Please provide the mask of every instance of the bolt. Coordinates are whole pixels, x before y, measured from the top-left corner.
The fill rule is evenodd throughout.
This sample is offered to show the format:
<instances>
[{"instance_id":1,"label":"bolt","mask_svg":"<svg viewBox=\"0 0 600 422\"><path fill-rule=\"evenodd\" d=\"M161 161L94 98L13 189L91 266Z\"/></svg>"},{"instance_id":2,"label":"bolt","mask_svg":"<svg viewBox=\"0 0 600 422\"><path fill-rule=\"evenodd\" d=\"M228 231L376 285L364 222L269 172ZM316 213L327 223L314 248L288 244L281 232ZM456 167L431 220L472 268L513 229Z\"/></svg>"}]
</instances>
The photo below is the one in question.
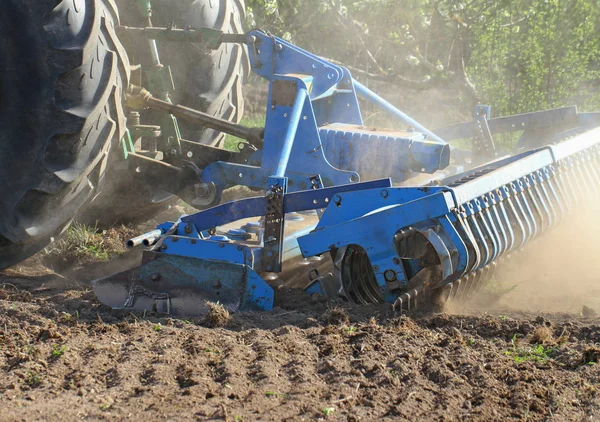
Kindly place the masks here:
<instances>
[{"instance_id":1,"label":"bolt","mask_svg":"<svg viewBox=\"0 0 600 422\"><path fill-rule=\"evenodd\" d=\"M210 191L206 183L201 183L194 185L194 187L195 193L197 197L202 198L207 197Z\"/></svg>"},{"instance_id":2,"label":"bolt","mask_svg":"<svg viewBox=\"0 0 600 422\"><path fill-rule=\"evenodd\" d=\"M389 194L387 190L386 191L385 189L381 191L381 195L383 198L387 198Z\"/></svg>"},{"instance_id":3,"label":"bolt","mask_svg":"<svg viewBox=\"0 0 600 422\"><path fill-rule=\"evenodd\" d=\"M393 270L389 269L384 272L384 276L386 280L386 281L390 282L395 280L396 278L396 272Z\"/></svg>"},{"instance_id":4,"label":"bolt","mask_svg":"<svg viewBox=\"0 0 600 422\"><path fill-rule=\"evenodd\" d=\"M156 282L160 280L161 278L161 274L159 273L153 273L150 277L153 282Z\"/></svg>"},{"instance_id":5,"label":"bolt","mask_svg":"<svg viewBox=\"0 0 600 422\"><path fill-rule=\"evenodd\" d=\"M191 234L193 231L193 227L192 223L188 223L184 228L184 232L187 234Z\"/></svg>"},{"instance_id":6,"label":"bolt","mask_svg":"<svg viewBox=\"0 0 600 422\"><path fill-rule=\"evenodd\" d=\"M253 44L254 43L255 43L257 39L256 36L252 35L253 36L248 37L248 42Z\"/></svg>"},{"instance_id":7,"label":"bolt","mask_svg":"<svg viewBox=\"0 0 600 422\"><path fill-rule=\"evenodd\" d=\"M167 250L167 245L163 243L160 248L160 249L164 251Z\"/></svg>"},{"instance_id":8,"label":"bolt","mask_svg":"<svg viewBox=\"0 0 600 422\"><path fill-rule=\"evenodd\" d=\"M396 257L396 258L393 259L393 263L397 265L401 264L400 263L400 259Z\"/></svg>"},{"instance_id":9,"label":"bolt","mask_svg":"<svg viewBox=\"0 0 600 422\"><path fill-rule=\"evenodd\" d=\"M281 52L283 49L283 45L278 43L275 45L275 49L277 52Z\"/></svg>"},{"instance_id":10,"label":"bolt","mask_svg":"<svg viewBox=\"0 0 600 422\"><path fill-rule=\"evenodd\" d=\"M272 244L276 242L277 240L274 236L270 236L266 239L265 243L268 244Z\"/></svg>"},{"instance_id":11,"label":"bolt","mask_svg":"<svg viewBox=\"0 0 600 422\"><path fill-rule=\"evenodd\" d=\"M176 155L177 154L177 150L174 148L170 150L170 154L172 155Z\"/></svg>"},{"instance_id":12,"label":"bolt","mask_svg":"<svg viewBox=\"0 0 600 422\"><path fill-rule=\"evenodd\" d=\"M379 270L379 266L378 265L374 265L373 267L373 271L376 272L380 271Z\"/></svg>"},{"instance_id":13,"label":"bolt","mask_svg":"<svg viewBox=\"0 0 600 422\"><path fill-rule=\"evenodd\" d=\"M213 288L218 289L222 287L222 283L220 281L216 280L212 282L212 284Z\"/></svg>"}]
</instances>

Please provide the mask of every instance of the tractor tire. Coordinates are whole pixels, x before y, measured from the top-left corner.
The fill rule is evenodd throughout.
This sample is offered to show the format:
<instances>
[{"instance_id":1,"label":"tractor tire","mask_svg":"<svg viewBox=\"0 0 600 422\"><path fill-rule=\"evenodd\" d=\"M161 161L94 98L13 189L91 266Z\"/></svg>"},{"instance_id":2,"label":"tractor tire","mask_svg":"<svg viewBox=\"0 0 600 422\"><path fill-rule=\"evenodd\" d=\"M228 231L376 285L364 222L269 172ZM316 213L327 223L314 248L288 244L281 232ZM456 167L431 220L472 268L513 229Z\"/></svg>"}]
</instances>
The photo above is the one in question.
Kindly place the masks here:
<instances>
[{"instance_id":1,"label":"tractor tire","mask_svg":"<svg viewBox=\"0 0 600 422\"><path fill-rule=\"evenodd\" d=\"M115 35L115 28L118 24L118 14L113 0L0 0L0 168L0 268L5 268L27 258L44 247L68 226L76 213L96 192L103 179L112 139L118 139L125 131L125 118L121 104L123 87L128 84L129 66L125 51Z\"/></svg>"},{"instance_id":2,"label":"tractor tire","mask_svg":"<svg viewBox=\"0 0 600 422\"><path fill-rule=\"evenodd\" d=\"M172 101L236 123L240 122L244 109L242 90L243 81L249 70L249 64L245 46L236 44L224 44L217 50L204 50L201 45L186 43L180 48L171 42L158 42L162 63L171 65L176 89ZM210 27L228 33L244 33L243 23L245 19L245 0L154 0L152 4L153 8L153 25L164 27L173 22L180 27ZM183 138L213 146L221 146L225 137L223 133L214 130L195 127L179 120Z\"/></svg>"},{"instance_id":3,"label":"tractor tire","mask_svg":"<svg viewBox=\"0 0 600 422\"><path fill-rule=\"evenodd\" d=\"M170 65L176 90L171 97L172 102L185 105L237 123L241 120L244 106L242 94L242 84L249 70L249 63L245 47L241 45L224 44L216 51L204 51L200 45L190 43L158 42L159 55L162 65ZM98 199L78 218L84 221L106 226L118 223L141 223L149 220L179 202L179 198L146 184L132 172L112 170L109 182ZM243 22L245 18L245 5L243 0L152 0L152 24L156 27L165 27L174 22L179 27L212 27L228 33L243 33ZM147 41L135 35L123 34L122 39L133 64L142 63L142 69L149 69L152 65ZM179 119L182 138L213 146L221 146L225 137L221 132L195 127ZM122 23L127 26L146 26L147 22L142 18L134 0L118 0ZM142 114L142 124L160 124L144 118L156 117L156 113Z\"/></svg>"}]
</instances>

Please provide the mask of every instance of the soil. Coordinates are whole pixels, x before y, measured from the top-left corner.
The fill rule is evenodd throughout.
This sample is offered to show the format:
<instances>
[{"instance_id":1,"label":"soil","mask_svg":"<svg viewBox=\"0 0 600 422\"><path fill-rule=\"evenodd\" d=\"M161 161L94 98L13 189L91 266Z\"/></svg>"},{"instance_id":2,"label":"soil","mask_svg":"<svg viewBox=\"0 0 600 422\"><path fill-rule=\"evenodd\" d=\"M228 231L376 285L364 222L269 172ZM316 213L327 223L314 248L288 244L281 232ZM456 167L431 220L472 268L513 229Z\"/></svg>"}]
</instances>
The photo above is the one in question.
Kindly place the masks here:
<instances>
[{"instance_id":1,"label":"soil","mask_svg":"<svg viewBox=\"0 0 600 422\"><path fill-rule=\"evenodd\" d=\"M99 303L85 280L96 276L99 268L80 268L65 277L54 273L35 260L2 273L0 280L0 399L4 405L0 420L122 420L422 420L592 420L600 417L600 318L588 307L584 316L574 313L530 313L518 311L470 312L462 308L462 314L394 314L388 305L362 306L327 302L292 290L279 292L274 312L218 315L214 318L175 319L153 314L134 314L112 311Z\"/></svg>"}]
</instances>

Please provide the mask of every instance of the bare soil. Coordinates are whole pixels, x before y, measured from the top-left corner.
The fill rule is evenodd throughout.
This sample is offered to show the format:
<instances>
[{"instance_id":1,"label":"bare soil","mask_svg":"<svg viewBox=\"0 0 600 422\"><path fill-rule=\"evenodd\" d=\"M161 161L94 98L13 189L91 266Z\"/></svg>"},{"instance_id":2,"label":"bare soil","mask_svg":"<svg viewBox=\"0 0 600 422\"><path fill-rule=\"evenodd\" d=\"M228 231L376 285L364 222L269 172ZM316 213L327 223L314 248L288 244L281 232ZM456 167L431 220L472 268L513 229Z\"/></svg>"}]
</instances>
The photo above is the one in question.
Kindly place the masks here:
<instances>
[{"instance_id":1,"label":"bare soil","mask_svg":"<svg viewBox=\"0 0 600 422\"><path fill-rule=\"evenodd\" d=\"M131 314L112 311L99 303L84 280L93 278L98 269L81 268L64 278L35 261L4 272L0 277L0 380L1 420L124 420L451 420L592 420L600 418L600 318L589 308L583 316L578 313L531 313L499 310L489 313L395 315L388 306L362 306L325 302L294 291L279 291L276 310L266 313L233 314L222 319L174 319L152 314Z\"/></svg>"}]
</instances>

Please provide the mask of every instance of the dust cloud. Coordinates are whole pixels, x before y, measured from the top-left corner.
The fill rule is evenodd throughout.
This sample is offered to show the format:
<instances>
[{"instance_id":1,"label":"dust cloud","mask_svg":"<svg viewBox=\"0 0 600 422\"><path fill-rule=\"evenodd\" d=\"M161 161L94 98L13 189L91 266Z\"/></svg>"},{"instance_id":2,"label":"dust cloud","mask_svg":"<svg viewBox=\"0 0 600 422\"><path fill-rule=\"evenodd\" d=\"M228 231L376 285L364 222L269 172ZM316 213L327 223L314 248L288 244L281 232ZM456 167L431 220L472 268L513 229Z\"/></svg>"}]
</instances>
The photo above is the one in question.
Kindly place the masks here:
<instances>
[{"instance_id":1,"label":"dust cloud","mask_svg":"<svg viewBox=\"0 0 600 422\"><path fill-rule=\"evenodd\" d=\"M537 312L565 312L592 316L596 313L600 313L600 259L600 198L594 198L591 203L584 204L582 200L564 220L562 224L531 242L526 248L500 263L492 278L470 304L487 310L504 309Z\"/></svg>"}]
</instances>

